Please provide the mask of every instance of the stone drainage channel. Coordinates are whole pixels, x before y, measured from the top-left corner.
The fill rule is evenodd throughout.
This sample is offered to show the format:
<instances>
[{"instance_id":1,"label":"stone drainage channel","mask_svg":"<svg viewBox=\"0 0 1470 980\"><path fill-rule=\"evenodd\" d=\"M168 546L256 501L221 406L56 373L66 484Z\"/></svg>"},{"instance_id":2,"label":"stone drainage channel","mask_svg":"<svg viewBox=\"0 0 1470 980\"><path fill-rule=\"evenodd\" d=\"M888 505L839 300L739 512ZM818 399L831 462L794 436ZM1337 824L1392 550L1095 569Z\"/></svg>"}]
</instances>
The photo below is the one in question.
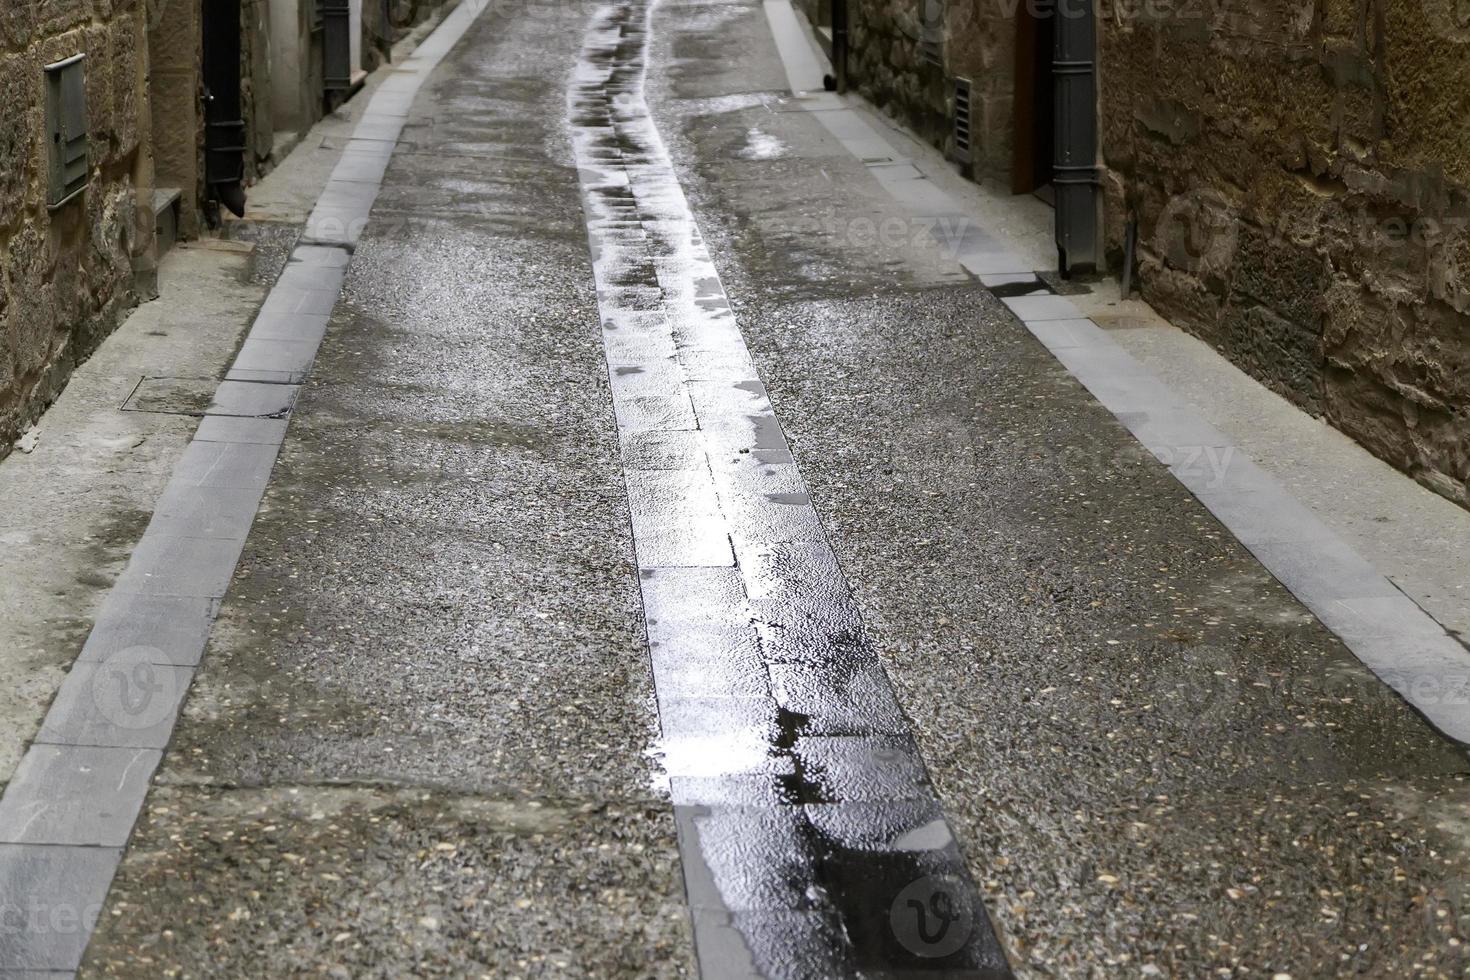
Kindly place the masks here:
<instances>
[{"instance_id":1,"label":"stone drainage channel","mask_svg":"<svg viewBox=\"0 0 1470 980\"><path fill-rule=\"evenodd\" d=\"M848 587L806 491L643 95L652 3L634 2L605 7L595 16L568 96L647 622L662 739L701 971L706 978L880 974L1005 977L1009 969Z\"/></svg>"},{"instance_id":2,"label":"stone drainage channel","mask_svg":"<svg viewBox=\"0 0 1470 980\"><path fill-rule=\"evenodd\" d=\"M35 740L0 799L0 975L67 977L77 969L198 664L284 439L290 411L326 331L351 257L419 88L485 6L467 1L454 11L375 92L309 219L304 236L269 295L158 502L151 523L106 599L79 657L62 684Z\"/></svg>"}]
</instances>

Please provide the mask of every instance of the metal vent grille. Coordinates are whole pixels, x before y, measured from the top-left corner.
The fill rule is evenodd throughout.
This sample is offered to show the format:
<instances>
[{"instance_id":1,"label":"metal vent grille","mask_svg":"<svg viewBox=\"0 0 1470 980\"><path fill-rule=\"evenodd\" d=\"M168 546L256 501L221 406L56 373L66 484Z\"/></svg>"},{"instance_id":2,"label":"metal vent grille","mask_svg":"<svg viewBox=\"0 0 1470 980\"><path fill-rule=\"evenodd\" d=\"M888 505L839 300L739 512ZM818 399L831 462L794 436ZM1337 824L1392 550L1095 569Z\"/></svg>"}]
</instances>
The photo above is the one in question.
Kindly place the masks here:
<instances>
[{"instance_id":1,"label":"metal vent grille","mask_svg":"<svg viewBox=\"0 0 1470 980\"><path fill-rule=\"evenodd\" d=\"M919 56L924 64L934 67L943 67L943 48L945 24L945 11L944 0L920 0L920 31L918 41Z\"/></svg>"},{"instance_id":2,"label":"metal vent grille","mask_svg":"<svg viewBox=\"0 0 1470 980\"><path fill-rule=\"evenodd\" d=\"M919 51L922 62L926 65L933 67L943 67L943 48L942 37L930 37L927 30L919 42Z\"/></svg>"},{"instance_id":3,"label":"metal vent grille","mask_svg":"<svg viewBox=\"0 0 1470 980\"><path fill-rule=\"evenodd\" d=\"M954 81L953 136L953 154L955 159L962 163L972 163L971 98L972 84L970 79L957 77Z\"/></svg>"},{"instance_id":4,"label":"metal vent grille","mask_svg":"<svg viewBox=\"0 0 1470 980\"><path fill-rule=\"evenodd\" d=\"M89 169L85 80L85 55L80 55L46 66L48 155L49 166L47 203L51 210L59 209L82 193L88 183Z\"/></svg>"}]
</instances>

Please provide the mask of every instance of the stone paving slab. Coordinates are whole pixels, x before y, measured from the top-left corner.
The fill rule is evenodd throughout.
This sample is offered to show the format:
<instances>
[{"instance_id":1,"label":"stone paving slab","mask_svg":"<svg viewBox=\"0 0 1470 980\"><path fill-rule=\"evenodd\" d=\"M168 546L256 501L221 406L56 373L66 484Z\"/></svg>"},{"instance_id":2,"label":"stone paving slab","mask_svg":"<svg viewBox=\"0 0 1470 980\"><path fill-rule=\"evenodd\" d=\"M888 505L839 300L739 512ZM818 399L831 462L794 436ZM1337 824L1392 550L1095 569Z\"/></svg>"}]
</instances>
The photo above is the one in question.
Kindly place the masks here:
<instances>
[{"instance_id":1,"label":"stone paving slab","mask_svg":"<svg viewBox=\"0 0 1470 980\"><path fill-rule=\"evenodd\" d=\"M140 649L114 655L103 661L77 662L64 681L36 739L40 743L60 745L165 749L193 674L192 667L157 665Z\"/></svg>"},{"instance_id":2,"label":"stone paving slab","mask_svg":"<svg viewBox=\"0 0 1470 980\"><path fill-rule=\"evenodd\" d=\"M116 593L152 596L173 596L218 599L226 593L243 545L243 540L224 537L189 537L159 532L145 536L135 548L127 567L114 586ZM173 521L163 518L160 527L166 527Z\"/></svg>"},{"instance_id":3,"label":"stone paving slab","mask_svg":"<svg viewBox=\"0 0 1470 980\"><path fill-rule=\"evenodd\" d=\"M45 844L102 847L123 847L127 842L162 753L154 749L38 744L26 755L0 802L0 842L14 844Z\"/></svg>"},{"instance_id":4,"label":"stone paving slab","mask_svg":"<svg viewBox=\"0 0 1470 980\"><path fill-rule=\"evenodd\" d=\"M0 844L0 908L23 910L26 928L0 933L0 970L73 972L79 967L92 927L99 914L121 852L116 848L46 846L23 844Z\"/></svg>"},{"instance_id":5,"label":"stone paving slab","mask_svg":"<svg viewBox=\"0 0 1470 980\"><path fill-rule=\"evenodd\" d=\"M81 663L106 661L126 651L143 650L148 662L166 665L193 666L199 663L219 601L206 597L156 596L115 592L106 599L78 658Z\"/></svg>"}]
</instances>

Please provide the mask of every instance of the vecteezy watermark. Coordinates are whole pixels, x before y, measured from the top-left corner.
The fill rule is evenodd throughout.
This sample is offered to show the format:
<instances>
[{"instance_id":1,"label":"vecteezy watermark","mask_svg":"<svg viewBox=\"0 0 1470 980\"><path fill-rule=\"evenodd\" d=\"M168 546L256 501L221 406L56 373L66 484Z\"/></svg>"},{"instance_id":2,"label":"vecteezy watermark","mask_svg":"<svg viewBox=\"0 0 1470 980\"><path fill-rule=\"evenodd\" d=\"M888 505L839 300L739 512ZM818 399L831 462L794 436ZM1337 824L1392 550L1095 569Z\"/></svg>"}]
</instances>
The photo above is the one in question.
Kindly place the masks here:
<instances>
[{"instance_id":1,"label":"vecteezy watermark","mask_svg":"<svg viewBox=\"0 0 1470 980\"><path fill-rule=\"evenodd\" d=\"M893 900L889 913L890 927L895 938L910 953L922 958L941 958L959 951L968 941L974 929L976 920L975 900L972 891L962 879L949 875L932 875L920 878L906 885Z\"/></svg>"},{"instance_id":2,"label":"vecteezy watermark","mask_svg":"<svg viewBox=\"0 0 1470 980\"><path fill-rule=\"evenodd\" d=\"M1133 699L1142 698L1156 713L1168 715L1183 727L1199 729L1215 727L1237 707L1241 693L1238 661L1228 649L1205 643L1184 645L1160 655L1156 661L1144 665L1142 689L1133 695Z\"/></svg>"},{"instance_id":3,"label":"vecteezy watermark","mask_svg":"<svg viewBox=\"0 0 1470 980\"><path fill-rule=\"evenodd\" d=\"M23 906L11 903L0 903L0 937L39 936L70 936L90 934L94 930L102 905L95 903L85 905L40 902L32 898Z\"/></svg>"},{"instance_id":4,"label":"vecteezy watermark","mask_svg":"<svg viewBox=\"0 0 1470 980\"><path fill-rule=\"evenodd\" d=\"M1163 445L1150 443L1145 447L1186 485L1201 489L1217 489L1224 484L1235 455L1235 446Z\"/></svg>"},{"instance_id":5,"label":"vecteezy watermark","mask_svg":"<svg viewBox=\"0 0 1470 980\"><path fill-rule=\"evenodd\" d=\"M132 647L114 653L98 664L91 678L91 695L99 714L109 722L123 729L145 730L168 722L181 696L179 673L156 663L163 658L161 651L150 647Z\"/></svg>"},{"instance_id":6,"label":"vecteezy watermark","mask_svg":"<svg viewBox=\"0 0 1470 980\"><path fill-rule=\"evenodd\" d=\"M347 220L335 215L327 215L322 217L309 217L303 232L303 243L332 245L358 242L369 222L368 215ZM382 232L385 222L379 220L374 222L375 231Z\"/></svg>"},{"instance_id":7,"label":"vecteezy watermark","mask_svg":"<svg viewBox=\"0 0 1470 980\"><path fill-rule=\"evenodd\" d=\"M976 23L1013 24L1020 16L1033 21L1090 19L1096 22L1120 25L1193 21L1218 24L1232 17L1232 7L1244 7L1244 0L920 0L899 16L899 31L914 42L941 42L948 37L963 36ZM1305 37L1311 23L1311 4L1297 4L1278 22L1271 22L1274 33ZM1445 4L1466 3L1470 0L1422 0L1427 4Z\"/></svg>"},{"instance_id":8,"label":"vecteezy watermark","mask_svg":"<svg viewBox=\"0 0 1470 980\"><path fill-rule=\"evenodd\" d=\"M1155 226L1155 247L1170 265L1198 275L1222 274L1231 264L1237 248L1240 222L1238 208L1228 197L1212 188L1198 188L1171 197L1165 205Z\"/></svg>"},{"instance_id":9,"label":"vecteezy watermark","mask_svg":"<svg viewBox=\"0 0 1470 980\"><path fill-rule=\"evenodd\" d=\"M937 251L943 258L955 260L964 249L967 239L980 227L967 216L945 216L925 218L892 216L879 218L863 215L853 217L830 215L823 216L772 216L756 220L756 228L764 237L794 239L807 242L822 242L839 248L866 251L881 249L892 251Z\"/></svg>"},{"instance_id":10,"label":"vecteezy watermark","mask_svg":"<svg viewBox=\"0 0 1470 980\"><path fill-rule=\"evenodd\" d=\"M1152 247L1169 265L1200 275L1223 272L1233 261L1242 232L1248 225L1255 232L1300 249L1354 248L1375 251L1404 248L1433 252L1450 261L1458 245L1470 237L1470 210L1462 207L1434 215L1379 214L1362 204L1351 206L1338 199L1324 199L1309 207L1260 215L1250 215L1221 192L1208 188L1197 188L1169 197L1155 223Z\"/></svg>"},{"instance_id":11,"label":"vecteezy watermark","mask_svg":"<svg viewBox=\"0 0 1470 980\"><path fill-rule=\"evenodd\" d=\"M1384 216L1373 213L1363 204L1349 209L1336 201L1320 203L1315 209L1302 212L1283 212L1266 225L1269 233L1300 246L1316 246L1333 237L1373 249L1408 246L1424 249L1431 249L1464 239L1470 227L1470 213L1402 216L1392 214Z\"/></svg>"}]
</instances>

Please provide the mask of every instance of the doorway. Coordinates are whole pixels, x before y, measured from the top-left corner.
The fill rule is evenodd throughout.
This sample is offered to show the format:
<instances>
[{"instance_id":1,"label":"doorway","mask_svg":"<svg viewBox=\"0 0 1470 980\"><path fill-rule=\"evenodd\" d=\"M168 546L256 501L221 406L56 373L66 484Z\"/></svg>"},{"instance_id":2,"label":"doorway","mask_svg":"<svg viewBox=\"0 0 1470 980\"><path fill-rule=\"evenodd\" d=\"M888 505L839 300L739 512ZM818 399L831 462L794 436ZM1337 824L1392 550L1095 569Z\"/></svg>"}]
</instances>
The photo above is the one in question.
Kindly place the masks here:
<instances>
[{"instance_id":1,"label":"doorway","mask_svg":"<svg viewBox=\"0 0 1470 980\"><path fill-rule=\"evenodd\" d=\"M1032 0L1019 5L1016 20L1016 48L1014 94L1014 143L1012 160L1011 189L1015 194L1032 193L1053 204L1052 182L1055 144L1053 57L1055 46L1055 7L1042 7Z\"/></svg>"},{"instance_id":2,"label":"doorway","mask_svg":"<svg viewBox=\"0 0 1470 980\"><path fill-rule=\"evenodd\" d=\"M240 0L204 0L202 23L202 66L205 130L205 180L210 197L239 217L243 217L245 208L245 173L246 127L243 117L241 93L242 50L241 38L242 26Z\"/></svg>"}]
</instances>

